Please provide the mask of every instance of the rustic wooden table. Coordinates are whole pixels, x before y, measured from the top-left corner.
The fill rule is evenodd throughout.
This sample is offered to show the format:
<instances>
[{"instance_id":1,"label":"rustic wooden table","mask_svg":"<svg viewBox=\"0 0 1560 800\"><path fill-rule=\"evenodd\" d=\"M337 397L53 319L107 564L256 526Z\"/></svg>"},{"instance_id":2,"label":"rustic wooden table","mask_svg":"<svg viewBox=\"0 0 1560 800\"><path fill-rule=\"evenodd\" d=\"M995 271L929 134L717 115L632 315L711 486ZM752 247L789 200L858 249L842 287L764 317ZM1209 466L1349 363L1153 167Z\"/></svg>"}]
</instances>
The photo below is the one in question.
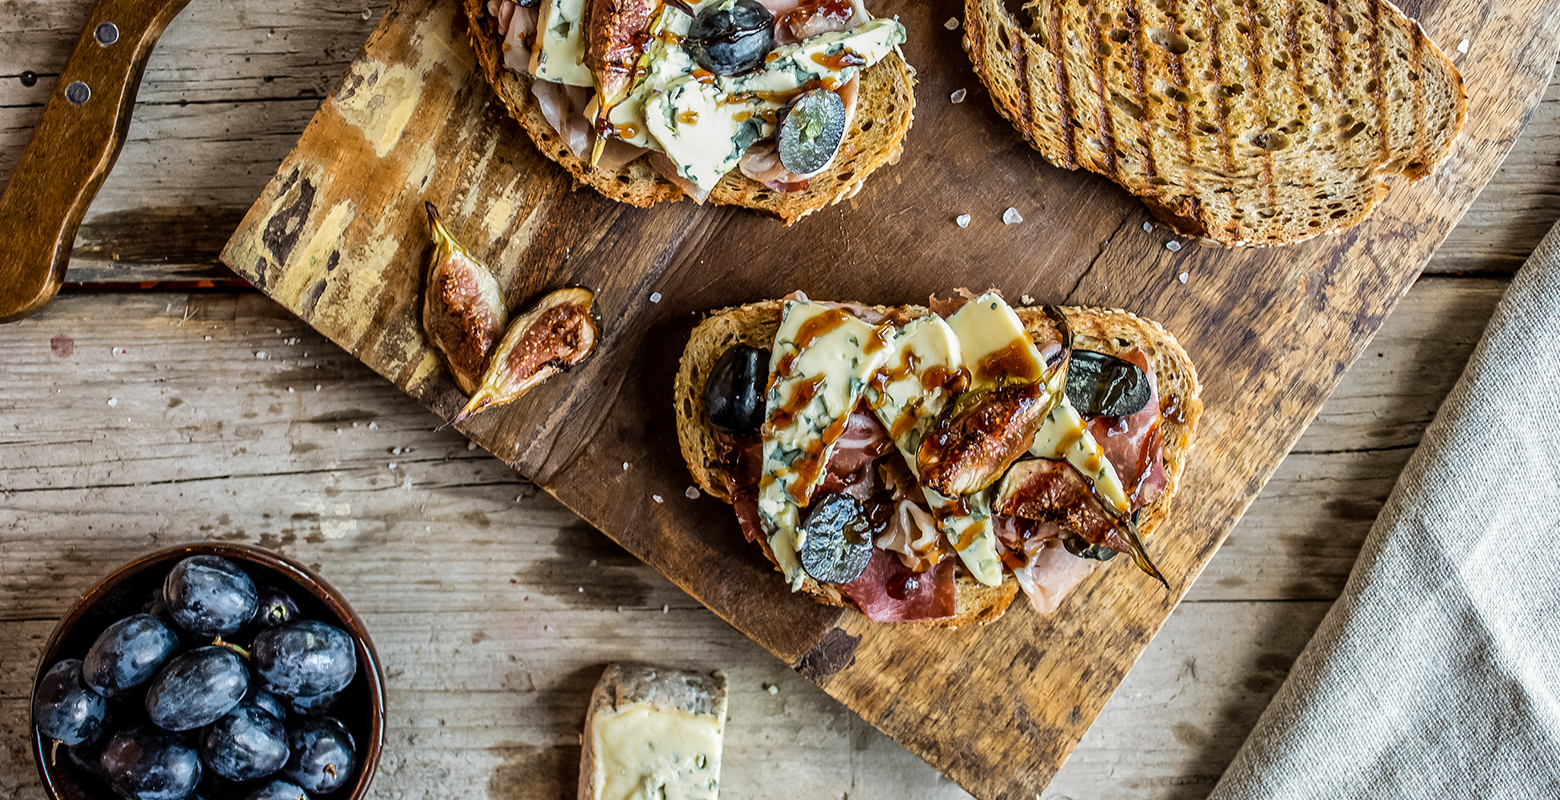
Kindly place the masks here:
<instances>
[{"instance_id":1,"label":"rustic wooden table","mask_svg":"<svg viewBox=\"0 0 1560 800\"><path fill-rule=\"evenodd\" d=\"M94 580L137 553L205 538L260 543L312 563L350 597L371 628L387 669L391 708L388 745L373 796L516 799L571 797L587 691L605 661L630 657L727 671L732 688L724 794L734 798L948 798L968 795L726 625L522 478L451 431L435 431L436 418L262 295L234 283L215 255L383 11L383 1L347 0L262 5L197 0L171 25L148 70L126 148L81 229L63 295L39 316L0 329L0 796L42 798L27 746L29 687L39 650L57 618ZM1345 581L1361 541L1437 406L1456 378L1510 276L1560 213L1560 87L1553 86L1506 163L1342 384L1113 698L1043 798L1204 797L1238 747ZM9 0L0 14L0 181L9 176L92 0ZM544 644L526 634L539 628L553 632Z\"/></svg>"}]
</instances>

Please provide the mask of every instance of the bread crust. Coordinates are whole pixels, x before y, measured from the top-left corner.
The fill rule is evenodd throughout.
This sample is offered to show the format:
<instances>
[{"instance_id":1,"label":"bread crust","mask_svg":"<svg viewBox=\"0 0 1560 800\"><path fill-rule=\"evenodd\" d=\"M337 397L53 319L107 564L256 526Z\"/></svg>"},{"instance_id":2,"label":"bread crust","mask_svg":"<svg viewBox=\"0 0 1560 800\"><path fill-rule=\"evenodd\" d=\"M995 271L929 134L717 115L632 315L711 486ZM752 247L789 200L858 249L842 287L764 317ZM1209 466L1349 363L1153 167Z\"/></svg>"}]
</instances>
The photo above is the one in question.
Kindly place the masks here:
<instances>
[{"instance_id":1,"label":"bread crust","mask_svg":"<svg viewBox=\"0 0 1560 800\"><path fill-rule=\"evenodd\" d=\"M1195 368L1182 346L1160 325L1122 310L1062 307L1074 332L1074 347L1115 355L1140 347L1153 365L1162 408L1169 408L1162 423L1166 484L1161 496L1141 510L1138 527L1147 540L1167 517L1181 480L1203 405ZM772 300L712 311L693 331L679 363L673 394L679 444L686 464L699 489L725 502L731 503L714 438L702 408L702 389L718 357L736 343L769 349L779 325L784 301ZM994 621L1002 615L1019 591L1017 580L1005 570L1001 585L992 588L976 581L959 564L956 575L958 602L952 619L898 623L951 628ZM836 585L821 584L804 575L801 590L822 604L856 608ZM1042 307L1014 307L1032 335L1048 326ZM925 306L909 305L896 308L872 306L879 313L897 312L908 319L931 313ZM757 542L770 563L778 563L766 540Z\"/></svg>"},{"instance_id":2,"label":"bread crust","mask_svg":"<svg viewBox=\"0 0 1560 800\"><path fill-rule=\"evenodd\" d=\"M862 71L855 116L835 159L826 171L809 179L807 191L779 193L733 170L713 188L707 201L718 204L742 206L779 220L787 226L815 211L856 195L872 172L900 161L905 136L913 122L915 73L896 50L885 59ZM683 191L652 168L647 157L638 158L616 171L594 168L571 153L566 143L547 121L531 91L532 78L505 67L500 47L502 35L484 0L463 0L472 45L484 76L511 115L518 121L541 152L567 170L579 184L585 185L614 200L641 207L684 198Z\"/></svg>"},{"instance_id":3,"label":"bread crust","mask_svg":"<svg viewBox=\"0 0 1560 800\"><path fill-rule=\"evenodd\" d=\"M1075 4L1054 0L1035 0L1023 6L1029 19L1017 19L1002 0L966 0L965 48L999 112L1052 163L1068 169L1084 168L1109 177L1143 200L1155 217L1185 235L1207 238L1229 246L1264 246L1294 242L1357 225L1387 196L1389 174L1418 180L1444 161L1467 115L1462 77L1445 54L1390 2L1374 0L1300 0L1286 7L1286 19L1271 19L1255 5L1208 0L1177 6L1131 5L1112 0Z\"/></svg>"}]
</instances>

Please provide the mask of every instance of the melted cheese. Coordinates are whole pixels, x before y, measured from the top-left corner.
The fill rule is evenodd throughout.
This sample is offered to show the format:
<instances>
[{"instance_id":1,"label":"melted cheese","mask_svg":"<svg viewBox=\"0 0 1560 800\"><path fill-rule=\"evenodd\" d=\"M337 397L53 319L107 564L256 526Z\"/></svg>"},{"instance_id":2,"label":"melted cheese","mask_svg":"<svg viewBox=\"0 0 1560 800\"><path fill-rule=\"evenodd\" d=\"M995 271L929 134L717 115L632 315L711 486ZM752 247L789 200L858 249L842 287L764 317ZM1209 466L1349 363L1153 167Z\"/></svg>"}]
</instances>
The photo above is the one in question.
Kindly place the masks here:
<instances>
[{"instance_id":1,"label":"melted cheese","mask_svg":"<svg viewBox=\"0 0 1560 800\"><path fill-rule=\"evenodd\" d=\"M1088 430L1087 423L1064 396L1061 403L1052 410L1037 432L1030 454L1042 458L1067 461L1093 485L1100 496L1110 501L1122 514L1130 511L1130 504L1115 469L1100 446Z\"/></svg>"},{"instance_id":2,"label":"melted cheese","mask_svg":"<svg viewBox=\"0 0 1560 800\"><path fill-rule=\"evenodd\" d=\"M537 79L577 86L594 86L593 74L585 64L584 26L582 22L585 0L543 0L539 12L537 38L537 46L533 54L530 71Z\"/></svg>"},{"instance_id":3,"label":"melted cheese","mask_svg":"<svg viewBox=\"0 0 1560 800\"><path fill-rule=\"evenodd\" d=\"M891 436L913 474L916 470L918 448L951 397L938 380L928 380L928 375L957 373L963 363L961 344L949 324L934 314L911 320L896 332L891 351L868 393L869 402ZM935 511L940 529L972 574L981 583L994 586L1001 582L1001 567L984 494L960 503L923 486L924 497Z\"/></svg>"},{"instance_id":4,"label":"melted cheese","mask_svg":"<svg viewBox=\"0 0 1560 800\"><path fill-rule=\"evenodd\" d=\"M787 301L772 350L766 418L762 431L763 466L758 507L774 555L793 591L800 587L805 576L797 554L803 538L799 528L799 508L807 504L823 477L834 443L864 391L868 379L886 359L890 348L878 346L867 352L877 335L871 326L841 310L805 301ZM812 392L810 399L797 392Z\"/></svg>"},{"instance_id":5,"label":"melted cheese","mask_svg":"<svg viewBox=\"0 0 1560 800\"><path fill-rule=\"evenodd\" d=\"M982 363L1009 350L1015 366L1036 376L1044 375L1044 364L1038 351L1021 321L1011 307L996 293L986 293L967 303L948 318L948 323L958 337L963 353L965 366L971 371L971 390L988 388L998 382L998 376L988 374L980 368Z\"/></svg>"},{"instance_id":6,"label":"melted cheese","mask_svg":"<svg viewBox=\"0 0 1560 800\"><path fill-rule=\"evenodd\" d=\"M591 727L594 756L594 786L598 788L600 800L716 800L721 760L722 722L718 717L673 710L659 710L648 704L637 703L615 710L604 708L598 711Z\"/></svg>"}]
</instances>

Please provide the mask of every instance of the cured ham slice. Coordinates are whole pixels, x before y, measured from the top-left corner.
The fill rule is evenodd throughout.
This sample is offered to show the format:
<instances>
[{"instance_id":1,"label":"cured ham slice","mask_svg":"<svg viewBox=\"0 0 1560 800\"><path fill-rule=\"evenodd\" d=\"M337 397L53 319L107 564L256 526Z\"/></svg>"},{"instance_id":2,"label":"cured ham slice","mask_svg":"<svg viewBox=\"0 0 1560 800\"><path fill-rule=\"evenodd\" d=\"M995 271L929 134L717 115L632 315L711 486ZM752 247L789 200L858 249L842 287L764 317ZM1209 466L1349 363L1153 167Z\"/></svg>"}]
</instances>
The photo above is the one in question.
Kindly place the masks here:
<instances>
[{"instance_id":1,"label":"cured ham slice","mask_svg":"<svg viewBox=\"0 0 1560 800\"><path fill-rule=\"evenodd\" d=\"M1119 355L1144 370L1149 380L1150 396L1144 408L1134 414L1123 417L1099 417L1089 422L1089 430L1116 471L1133 509L1142 508L1157 499L1164 489L1166 481L1163 467L1162 424L1156 376L1145 354L1139 348Z\"/></svg>"},{"instance_id":2,"label":"cured ham slice","mask_svg":"<svg viewBox=\"0 0 1560 800\"><path fill-rule=\"evenodd\" d=\"M504 55L505 66L522 74L528 74L537 30L538 8L522 8L510 0L489 0L488 9L499 21L499 27L506 32L501 49Z\"/></svg>"},{"instance_id":3,"label":"cured ham slice","mask_svg":"<svg viewBox=\"0 0 1560 800\"><path fill-rule=\"evenodd\" d=\"M1074 556L1063 547L1060 539L1054 536L1046 537L1043 533L1033 536L1024 542L1025 564L1013 569L1014 576L1034 609L1043 614L1053 613L1077 584L1090 574L1099 562Z\"/></svg>"},{"instance_id":4,"label":"cured ham slice","mask_svg":"<svg viewBox=\"0 0 1560 800\"><path fill-rule=\"evenodd\" d=\"M947 559L924 572L916 572L905 567L894 553L875 548L865 572L855 581L840 586L841 590L857 604L868 618L877 622L924 621L951 618L955 613L954 559Z\"/></svg>"}]
</instances>

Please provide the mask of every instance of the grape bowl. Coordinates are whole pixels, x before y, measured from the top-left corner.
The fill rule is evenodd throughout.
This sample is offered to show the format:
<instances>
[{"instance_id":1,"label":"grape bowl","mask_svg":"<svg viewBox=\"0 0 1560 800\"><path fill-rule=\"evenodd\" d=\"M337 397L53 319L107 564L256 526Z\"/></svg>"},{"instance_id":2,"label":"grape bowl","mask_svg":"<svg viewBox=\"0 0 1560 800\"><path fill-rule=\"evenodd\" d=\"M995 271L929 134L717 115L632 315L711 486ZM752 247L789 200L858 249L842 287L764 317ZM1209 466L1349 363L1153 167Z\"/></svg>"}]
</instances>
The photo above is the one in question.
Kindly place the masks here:
<instances>
[{"instance_id":1,"label":"grape bowl","mask_svg":"<svg viewBox=\"0 0 1560 800\"><path fill-rule=\"evenodd\" d=\"M382 672L370 637L346 600L317 574L288 557L245 545L202 543L171 548L138 558L100 581L62 617L43 650L32 691L33 748L43 785L51 800L137 800L285 798L291 800L356 800L366 795L383 747L385 704Z\"/></svg>"}]
</instances>

